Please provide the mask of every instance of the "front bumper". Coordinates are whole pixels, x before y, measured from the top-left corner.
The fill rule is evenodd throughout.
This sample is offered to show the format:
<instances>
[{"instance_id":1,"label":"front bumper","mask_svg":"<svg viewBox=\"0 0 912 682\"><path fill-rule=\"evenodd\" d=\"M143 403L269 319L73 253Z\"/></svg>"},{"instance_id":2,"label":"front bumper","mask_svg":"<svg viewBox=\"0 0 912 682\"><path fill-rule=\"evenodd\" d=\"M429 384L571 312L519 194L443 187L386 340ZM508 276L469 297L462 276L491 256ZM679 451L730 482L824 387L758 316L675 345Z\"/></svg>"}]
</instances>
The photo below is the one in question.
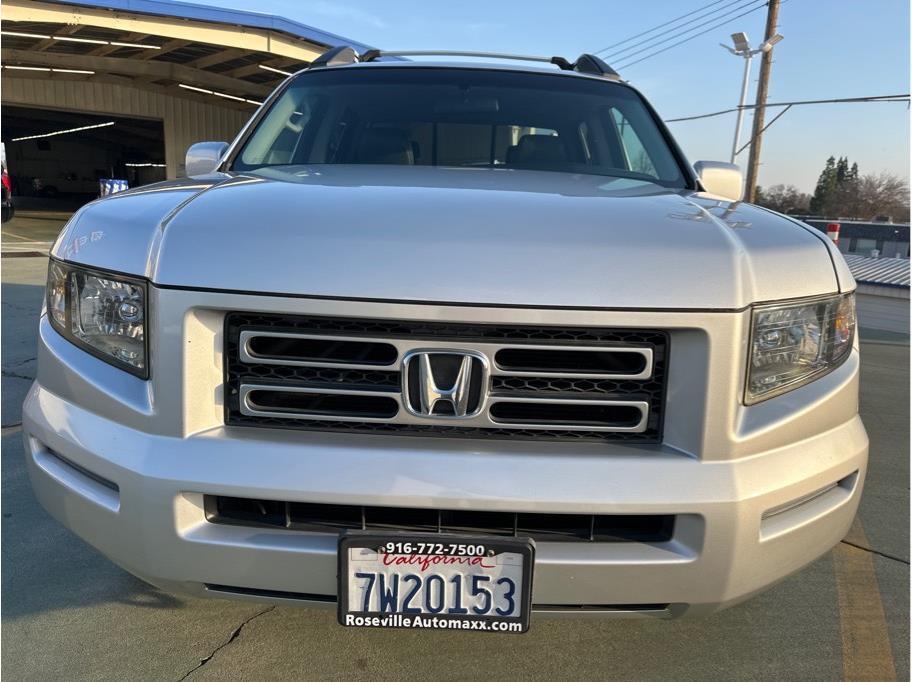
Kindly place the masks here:
<instances>
[{"instance_id":1,"label":"front bumper","mask_svg":"<svg viewBox=\"0 0 912 682\"><path fill-rule=\"evenodd\" d=\"M746 408L741 403L750 311L722 312L512 309L259 296L245 293L150 288L152 378L145 382L74 347L41 320L38 348L38 377L23 406L23 422L29 471L38 499L55 517L127 570L167 590L212 595L212 586L230 587L232 595L333 603L336 587L336 535L212 524L205 519L203 496L212 495L334 504L516 512L608 514L674 514L677 520L672 540L659 543L538 543L532 601L550 612L675 615L708 612L743 599L795 571L827 551L844 536L855 514L865 473L868 440L857 414L859 357L857 350L835 372L784 395ZM224 426L224 322L226 313L237 310L386 319L442 320L486 324L538 324L666 329L670 335L670 353L663 444L649 445L458 439L228 427Z\"/></svg>"},{"instance_id":2,"label":"front bumper","mask_svg":"<svg viewBox=\"0 0 912 682\"><path fill-rule=\"evenodd\" d=\"M819 434L782 447L734 460L704 461L661 449L622 448L610 454L568 448L556 458L553 445L498 441L496 453L487 442L308 433L216 427L185 437L149 434L87 410L44 388L38 379L25 401L23 425L29 474L38 499L55 518L127 570L164 589L198 595L223 594L211 586L231 587L235 596L332 604L336 588L336 536L292 531L217 525L205 520L203 494L314 502L484 510L614 514L654 513L679 515L673 540L662 543L538 543L532 602L553 612L672 616L705 613L739 602L801 568L833 547L846 534L857 509L866 467L868 440L858 416Z\"/></svg>"}]
</instances>

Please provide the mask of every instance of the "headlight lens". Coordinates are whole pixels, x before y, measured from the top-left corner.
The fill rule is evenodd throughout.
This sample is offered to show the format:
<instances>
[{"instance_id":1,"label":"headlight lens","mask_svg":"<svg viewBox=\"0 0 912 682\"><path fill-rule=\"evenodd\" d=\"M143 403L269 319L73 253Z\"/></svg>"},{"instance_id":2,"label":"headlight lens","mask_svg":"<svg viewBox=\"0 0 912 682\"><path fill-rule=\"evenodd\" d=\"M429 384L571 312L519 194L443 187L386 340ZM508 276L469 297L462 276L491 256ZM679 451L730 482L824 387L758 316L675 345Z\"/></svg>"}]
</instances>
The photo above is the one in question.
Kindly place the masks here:
<instances>
[{"instance_id":1,"label":"headlight lens","mask_svg":"<svg viewBox=\"0 0 912 682\"><path fill-rule=\"evenodd\" d=\"M750 405L801 386L835 369L848 357L853 343L856 324L854 293L829 298L784 305L756 307L753 311L749 365L745 402Z\"/></svg>"},{"instance_id":2,"label":"headlight lens","mask_svg":"<svg viewBox=\"0 0 912 682\"><path fill-rule=\"evenodd\" d=\"M49 320L54 328L70 341L109 363L143 378L148 378L148 359L145 328L146 306L146 285L142 280L109 274L51 260L49 267L47 289L47 307Z\"/></svg>"}]
</instances>

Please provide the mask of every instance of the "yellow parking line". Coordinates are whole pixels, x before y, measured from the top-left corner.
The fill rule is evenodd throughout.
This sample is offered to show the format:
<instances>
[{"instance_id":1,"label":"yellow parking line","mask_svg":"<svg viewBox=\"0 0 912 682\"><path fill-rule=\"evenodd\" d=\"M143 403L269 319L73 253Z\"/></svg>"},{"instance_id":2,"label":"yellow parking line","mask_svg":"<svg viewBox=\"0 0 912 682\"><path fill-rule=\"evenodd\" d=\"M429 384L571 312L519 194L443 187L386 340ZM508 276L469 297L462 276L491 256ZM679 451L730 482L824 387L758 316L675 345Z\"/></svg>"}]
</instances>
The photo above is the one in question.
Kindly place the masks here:
<instances>
[{"instance_id":1,"label":"yellow parking line","mask_svg":"<svg viewBox=\"0 0 912 682\"><path fill-rule=\"evenodd\" d=\"M14 233L10 231L4 231L1 236L5 238L8 237L14 237L26 241L31 241L33 238Z\"/></svg>"},{"instance_id":2,"label":"yellow parking line","mask_svg":"<svg viewBox=\"0 0 912 682\"><path fill-rule=\"evenodd\" d=\"M834 561L838 596L843 658L843 674L845 680L896 680L896 674L881 596L871 553L841 542L834 550ZM854 544L866 547L870 545L860 521L857 517L846 539Z\"/></svg>"}]
</instances>

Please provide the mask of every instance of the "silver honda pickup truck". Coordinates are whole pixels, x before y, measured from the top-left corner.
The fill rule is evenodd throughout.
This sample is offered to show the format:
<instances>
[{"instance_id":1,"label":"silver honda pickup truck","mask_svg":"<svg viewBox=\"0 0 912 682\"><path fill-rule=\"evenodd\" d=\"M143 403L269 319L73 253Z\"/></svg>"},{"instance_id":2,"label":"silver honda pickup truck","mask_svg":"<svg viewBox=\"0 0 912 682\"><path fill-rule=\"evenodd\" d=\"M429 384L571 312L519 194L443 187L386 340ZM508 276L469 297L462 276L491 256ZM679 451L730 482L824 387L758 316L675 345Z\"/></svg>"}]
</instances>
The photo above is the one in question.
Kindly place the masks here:
<instances>
[{"instance_id":1,"label":"silver honda pickup truck","mask_svg":"<svg viewBox=\"0 0 912 682\"><path fill-rule=\"evenodd\" d=\"M52 249L40 334L37 378L23 406L26 455L34 492L50 514L126 570L168 592L330 606L345 626L525 631L534 618L550 614L668 617L710 613L756 594L827 552L846 534L859 504L869 445L858 411L859 356L852 275L827 236L793 219L741 202L741 173L731 164L687 161L650 104L603 62L590 56L526 66L492 56L487 62L414 60L401 53L335 49L277 87L233 142L195 144L186 155L186 178L138 188L90 203L72 217Z\"/></svg>"}]
</instances>

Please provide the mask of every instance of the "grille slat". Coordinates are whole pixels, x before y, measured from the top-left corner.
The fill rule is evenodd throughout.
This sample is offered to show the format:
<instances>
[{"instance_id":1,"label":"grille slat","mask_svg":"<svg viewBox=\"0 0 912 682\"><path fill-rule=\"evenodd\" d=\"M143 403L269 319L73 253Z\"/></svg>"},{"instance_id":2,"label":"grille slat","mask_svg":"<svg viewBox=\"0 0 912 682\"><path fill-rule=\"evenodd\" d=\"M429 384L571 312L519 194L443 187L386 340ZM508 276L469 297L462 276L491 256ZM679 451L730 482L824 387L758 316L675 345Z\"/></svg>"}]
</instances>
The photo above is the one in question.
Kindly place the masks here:
<instances>
[{"instance_id":1,"label":"grille slat","mask_svg":"<svg viewBox=\"0 0 912 682\"><path fill-rule=\"evenodd\" d=\"M278 416L282 418L313 418L317 419L330 417L343 419L378 419L387 420L393 418L399 410L397 401L393 398L376 392L359 391L350 389L341 391L327 388L253 386L245 384L242 387L242 410L246 414L255 415Z\"/></svg>"},{"instance_id":2,"label":"grille slat","mask_svg":"<svg viewBox=\"0 0 912 682\"><path fill-rule=\"evenodd\" d=\"M381 369L394 365L398 355L396 347L387 342L321 335L243 330L240 335L239 341L241 360L251 364L272 364L321 368L328 367L347 369Z\"/></svg>"},{"instance_id":3,"label":"grille slat","mask_svg":"<svg viewBox=\"0 0 912 682\"><path fill-rule=\"evenodd\" d=\"M588 441L620 440L644 443L661 441L668 345L667 333L654 330L487 325L245 313L228 313L225 324L226 424L233 425L477 438L511 438ZM484 374L473 371L473 390L481 389L480 375L484 382L481 408L460 419L445 419L454 413L436 410L430 417L416 410L413 392L402 396L404 358L415 352L473 354L484 360ZM374 401L334 397L319 401L312 397L280 396L284 393L384 395ZM270 396L268 400L250 400L251 396Z\"/></svg>"},{"instance_id":4,"label":"grille slat","mask_svg":"<svg viewBox=\"0 0 912 682\"><path fill-rule=\"evenodd\" d=\"M575 425L581 427L591 427L612 426L618 428L633 428L640 424L644 418L645 411L640 405L614 401L606 403L594 400L565 400L560 403L543 402L537 399L526 399L525 401L515 400L502 400L491 405L490 411L493 420L497 422L516 423Z\"/></svg>"},{"instance_id":5,"label":"grille slat","mask_svg":"<svg viewBox=\"0 0 912 682\"><path fill-rule=\"evenodd\" d=\"M499 373L514 376L566 376L576 378L620 378L641 379L648 378L652 372L652 353L650 348L585 348L576 350L563 348L558 349L535 345L533 346L508 348L496 352L494 360Z\"/></svg>"},{"instance_id":6,"label":"grille slat","mask_svg":"<svg viewBox=\"0 0 912 682\"><path fill-rule=\"evenodd\" d=\"M400 531L404 532L529 537L541 542L628 542L657 543L670 541L674 533L675 516L654 514L634 515L550 514L364 506L270 501L206 495L204 501L208 522L253 527L270 527L334 535L346 530Z\"/></svg>"}]
</instances>

